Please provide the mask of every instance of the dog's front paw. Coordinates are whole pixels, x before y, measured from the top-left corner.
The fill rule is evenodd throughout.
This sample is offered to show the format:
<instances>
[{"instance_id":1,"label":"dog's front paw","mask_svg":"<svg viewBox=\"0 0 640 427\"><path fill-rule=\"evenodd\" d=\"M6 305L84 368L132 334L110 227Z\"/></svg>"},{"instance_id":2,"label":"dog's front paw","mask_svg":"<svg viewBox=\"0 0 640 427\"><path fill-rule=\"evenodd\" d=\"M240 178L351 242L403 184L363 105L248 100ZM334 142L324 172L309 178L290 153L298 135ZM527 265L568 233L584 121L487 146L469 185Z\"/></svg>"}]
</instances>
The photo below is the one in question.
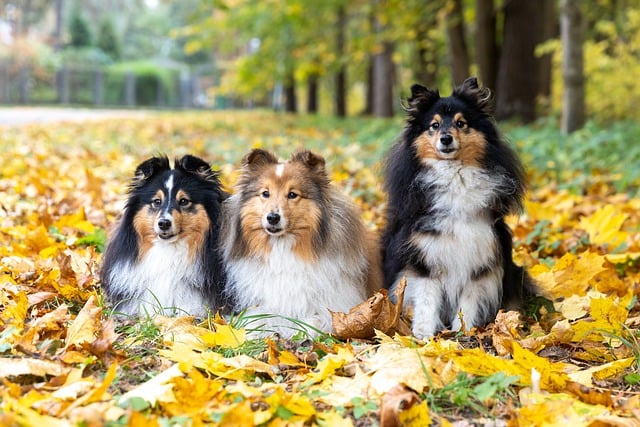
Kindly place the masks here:
<instances>
[{"instance_id":1,"label":"dog's front paw","mask_svg":"<svg viewBox=\"0 0 640 427\"><path fill-rule=\"evenodd\" d=\"M415 337L419 339L424 340L428 339L434 336L436 332L436 326L426 323L416 323L415 320L412 329L412 333Z\"/></svg>"}]
</instances>

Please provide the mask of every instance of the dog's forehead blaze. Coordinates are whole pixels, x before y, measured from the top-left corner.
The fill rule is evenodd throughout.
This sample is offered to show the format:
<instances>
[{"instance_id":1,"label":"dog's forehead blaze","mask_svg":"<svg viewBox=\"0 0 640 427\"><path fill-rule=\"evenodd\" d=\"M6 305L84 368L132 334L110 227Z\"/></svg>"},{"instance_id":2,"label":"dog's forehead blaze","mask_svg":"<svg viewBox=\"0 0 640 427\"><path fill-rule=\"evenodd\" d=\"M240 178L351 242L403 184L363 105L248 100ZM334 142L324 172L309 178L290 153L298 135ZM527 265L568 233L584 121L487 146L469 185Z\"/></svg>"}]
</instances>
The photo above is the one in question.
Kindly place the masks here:
<instances>
[{"instance_id":1,"label":"dog's forehead blaze","mask_svg":"<svg viewBox=\"0 0 640 427\"><path fill-rule=\"evenodd\" d=\"M302 172L297 165L287 162L272 166L269 171L265 171L257 181L257 189L260 193L265 190L268 190L274 196L277 194L287 195L290 191L296 190L300 191L301 182L300 175Z\"/></svg>"}]
</instances>

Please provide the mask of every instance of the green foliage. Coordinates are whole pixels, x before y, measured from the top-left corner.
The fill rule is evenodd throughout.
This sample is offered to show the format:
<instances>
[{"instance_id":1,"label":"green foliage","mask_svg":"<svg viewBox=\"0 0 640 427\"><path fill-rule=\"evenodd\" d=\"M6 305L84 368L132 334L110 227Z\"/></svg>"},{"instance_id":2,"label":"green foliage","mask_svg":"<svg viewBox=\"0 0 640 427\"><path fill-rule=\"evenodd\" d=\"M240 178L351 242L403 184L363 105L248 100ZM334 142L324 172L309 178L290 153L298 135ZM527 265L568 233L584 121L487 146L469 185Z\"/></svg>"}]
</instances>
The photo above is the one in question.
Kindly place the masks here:
<instances>
[{"instance_id":1,"label":"green foliage","mask_svg":"<svg viewBox=\"0 0 640 427\"><path fill-rule=\"evenodd\" d=\"M492 407L499 403L504 403L516 397L513 386L520 380L517 376L508 376L501 372L483 378L471 376L465 373L461 373L451 382L440 389L433 389L428 392L425 397L430 406L435 412L439 412L453 409L464 414L470 411L477 414L489 415Z\"/></svg>"},{"instance_id":2,"label":"green foliage","mask_svg":"<svg viewBox=\"0 0 640 427\"><path fill-rule=\"evenodd\" d=\"M76 242L79 245L94 246L98 252L102 253L104 249L106 243L107 237L106 233L104 229L97 228L94 233L90 234L78 239Z\"/></svg>"},{"instance_id":3,"label":"green foliage","mask_svg":"<svg viewBox=\"0 0 640 427\"><path fill-rule=\"evenodd\" d=\"M122 103L124 96L125 81L127 74L132 74L135 78L135 93L137 105L156 106L158 101L159 91L164 98L170 104L176 104L178 95L176 83L177 77L176 72L167 69L163 67L159 67L154 63L150 61L137 61L135 62L126 62L115 64L109 68L109 73L106 79L106 87L105 91L107 104L113 104Z\"/></svg>"},{"instance_id":4,"label":"green foliage","mask_svg":"<svg viewBox=\"0 0 640 427\"><path fill-rule=\"evenodd\" d=\"M69 26L70 46L76 48L87 47L92 45L93 39L89 25L86 19L81 14L79 9L75 8L71 16Z\"/></svg>"},{"instance_id":5,"label":"green foliage","mask_svg":"<svg viewBox=\"0 0 640 427\"><path fill-rule=\"evenodd\" d=\"M588 116L605 126L616 120L640 119L640 110L636 107L640 101L640 81L637 77L640 73L640 63L638 59L637 47L640 43L640 10L630 7L625 10L623 17L614 17L611 13L599 15L591 24L584 47L585 102ZM538 47L538 54L553 53L553 68L552 109L559 115L562 107L562 46L557 38Z\"/></svg>"},{"instance_id":6,"label":"green foliage","mask_svg":"<svg viewBox=\"0 0 640 427\"><path fill-rule=\"evenodd\" d=\"M98 32L97 46L107 55L114 60L120 59L120 44L114 28L113 23L109 18L104 18L101 23Z\"/></svg>"},{"instance_id":7,"label":"green foliage","mask_svg":"<svg viewBox=\"0 0 640 427\"><path fill-rule=\"evenodd\" d=\"M588 186L601 181L604 173L608 184L612 184L619 191L637 192L640 187L640 145L636 143L640 138L640 127L638 123L625 121L612 123L607 126L600 125L593 121L588 122L584 128L569 135L562 135L554 118L549 118L531 126L511 127L505 126L509 138L516 146L523 156L523 160L528 170L536 176L545 176L547 180L551 177L562 188L567 188L580 193Z\"/></svg>"}]
</instances>

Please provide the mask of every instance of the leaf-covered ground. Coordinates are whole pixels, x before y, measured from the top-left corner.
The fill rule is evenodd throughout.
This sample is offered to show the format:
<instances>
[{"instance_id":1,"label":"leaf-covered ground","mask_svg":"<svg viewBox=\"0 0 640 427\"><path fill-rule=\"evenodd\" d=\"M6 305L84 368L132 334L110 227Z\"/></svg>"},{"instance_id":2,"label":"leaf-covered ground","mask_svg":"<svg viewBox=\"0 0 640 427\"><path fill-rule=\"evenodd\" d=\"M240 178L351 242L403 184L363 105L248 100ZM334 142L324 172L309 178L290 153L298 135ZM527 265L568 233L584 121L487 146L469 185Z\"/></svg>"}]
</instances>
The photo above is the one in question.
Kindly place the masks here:
<instances>
[{"instance_id":1,"label":"leaf-covered ground","mask_svg":"<svg viewBox=\"0 0 640 427\"><path fill-rule=\"evenodd\" d=\"M98 278L105 233L122 207L129 178L138 162L160 152L173 156L191 153L204 157L221 170L227 186L235 180L238 161L252 147L266 147L286 156L296 147L309 147L326 156L334 181L358 202L370 227L381 227L384 198L380 184L380 160L402 126L402 119L384 120L291 117L262 112L156 114L91 122L0 127L0 425L17 426L320 425L326 426L487 424L506 425L640 425L639 325L640 241L640 200L619 190L606 165L586 176L568 169L559 174L553 158L548 173L543 166L531 170L532 188L522 217L509 219L514 230L516 259L527 266L540 285L542 296L530 302L526 315L504 312L486 329L441 335L424 344L409 337L379 335L375 340L346 342L326 337L313 341L301 336L291 341L246 339L237 319L146 318L133 321L113 321L102 297ZM514 142L529 165L541 165L541 147L518 138ZM556 178L572 177L571 193ZM546 141L560 147L562 141Z\"/></svg>"}]
</instances>

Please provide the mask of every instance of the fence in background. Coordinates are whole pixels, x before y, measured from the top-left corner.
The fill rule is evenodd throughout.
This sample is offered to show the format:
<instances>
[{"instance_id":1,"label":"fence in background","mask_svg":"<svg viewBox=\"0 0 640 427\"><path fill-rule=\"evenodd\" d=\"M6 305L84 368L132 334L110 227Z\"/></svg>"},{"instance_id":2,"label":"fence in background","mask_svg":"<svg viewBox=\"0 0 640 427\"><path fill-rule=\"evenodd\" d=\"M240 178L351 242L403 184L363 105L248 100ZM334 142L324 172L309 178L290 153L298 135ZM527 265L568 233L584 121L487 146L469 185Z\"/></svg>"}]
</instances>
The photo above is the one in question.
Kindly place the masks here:
<instances>
[{"instance_id":1,"label":"fence in background","mask_svg":"<svg viewBox=\"0 0 640 427\"><path fill-rule=\"evenodd\" d=\"M109 106L173 108L198 108L220 106L225 106L225 99L212 100L207 95L207 91L215 82L215 76L209 74L191 73L183 70L163 69L160 77L155 74L137 74L133 72L119 71L99 67L75 68L68 67L57 70L36 69L0 60L0 104L77 104L91 106Z\"/></svg>"}]
</instances>

